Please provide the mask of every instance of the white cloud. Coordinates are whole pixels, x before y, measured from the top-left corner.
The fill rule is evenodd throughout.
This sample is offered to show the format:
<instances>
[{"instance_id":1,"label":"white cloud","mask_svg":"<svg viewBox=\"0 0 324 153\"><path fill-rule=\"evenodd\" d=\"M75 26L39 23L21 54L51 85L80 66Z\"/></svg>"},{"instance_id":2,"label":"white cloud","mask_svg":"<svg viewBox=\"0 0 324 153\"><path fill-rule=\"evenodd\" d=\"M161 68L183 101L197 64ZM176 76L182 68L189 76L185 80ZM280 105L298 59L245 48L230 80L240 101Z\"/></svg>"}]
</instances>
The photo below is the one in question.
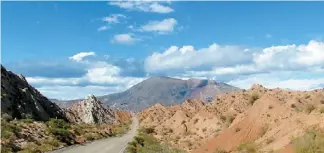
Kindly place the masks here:
<instances>
[{"instance_id":1,"label":"white cloud","mask_svg":"<svg viewBox=\"0 0 324 153\"><path fill-rule=\"evenodd\" d=\"M177 26L177 21L173 18L169 18L161 21L149 21L147 24L140 27L139 31L150 32L156 32L160 34L164 34L169 33L174 31L176 24Z\"/></svg>"},{"instance_id":2,"label":"white cloud","mask_svg":"<svg viewBox=\"0 0 324 153\"><path fill-rule=\"evenodd\" d=\"M199 67L204 66L212 67L225 66L229 66L237 64L243 64L252 59L252 54L248 52L243 52L244 48L237 46L221 46L217 44L211 44L208 48L204 48L196 50L193 46L184 46L180 48L176 46L172 46L163 53L159 53L155 52L150 56L146 58L145 63L145 69L149 72L156 72L170 70L175 70L177 69L182 70L186 69L188 70Z\"/></svg>"},{"instance_id":3,"label":"white cloud","mask_svg":"<svg viewBox=\"0 0 324 153\"><path fill-rule=\"evenodd\" d=\"M106 17L102 18L102 21L108 22L109 24L116 23L120 23L120 20L123 19L127 18L125 15L121 14L112 14Z\"/></svg>"},{"instance_id":4,"label":"white cloud","mask_svg":"<svg viewBox=\"0 0 324 153\"><path fill-rule=\"evenodd\" d=\"M158 2L146 1L114 1L109 3L110 5L117 6L124 9L134 11L151 12L160 13L164 13L162 14L173 12L174 10L168 6L164 4Z\"/></svg>"},{"instance_id":5,"label":"white cloud","mask_svg":"<svg viewBox=\"0 0 324 153\"><path fill-rule=\"evenodd\" d=\"M43 94L50 98L53 98L63 100L67 100L85 98L86 95L92 94L99 96L106 95L110 93L120 92L124 90L124 89L118 86L100 86L96 85L80 86L59 85L52 85L50 86L42 86L38 88L37 89Z\"/></svg>"},{"instance_id":6,"label":"white cloud","mask_svg":"<svg viewBox=\"0 0 324 153\"><path fill-rule=\"evenodd\" d=\"M324 81L324 76L321 78L281 78L282 75L290 76L292 77L297 75L295 74L288 74L292 72L270 72L272 73L260 74L256 74L252 75L242 78L235 79L228 82L226 83L236 86L240 88L246 89L250 88L253 84L261 84L266 87L269 88L277 88L277 87L286 89L297 90L310 90L318 88Z\"/></svg>"},{"instance_id":7,"label":"white cloud","mask_svg":"<svg viewBox=\"0 0 324 153\"><path fill-rule=\"evenodd\" d=\"M35 86L45 95L51 98L66 99L71 99L82 98L89 94L102 95L106 95L112 93L119 92L123 91L140 82L146 78L123 76L119 76L122 69L114 65L108 64L102 61L98 62L91 63L91 67L89 67L86 74L77 78L58 78L36 77L28 77L26 78L29 83Z\"/></svg>"},{"instance_id":8,"label":"white cloud","mask_svg":"<svg viewBox=\"0 0 324 153\"><path fill-rule=\"evenodd\" d=\"M294 45L278 46L274 46L266 48L264 48L261 52L254 54L254 62L259 68L268 69L295 69L311 67L316 66L320 66L324 65L324 43L322 42L315 41L311 40L308 44L297 45L293 44Z\"/></svg>"},{"instance_id":9,"label":"white cloud","mask_svg":"<svg viewBox=\"0 0 324 153\"><path fill-rule=\"evenodd\" d=\"M104 31L109 29L109 27L107 26L102 26L98 28L98 31Z\"/></svg>"},{"instance_id":10,"label":"white cloud","mask_svg":"<svg viewBox=\"0 0 324 153\"><path fill-rule=\"evenodd\" d=\"M129 33L125 34L120 34L114 35L113 39L110 41L113 43L124 44L131 45L129 44L134 44L135 42L140 40L139 38L135 38L133 34Z\"/></svg>"},{"instance_id":11,"label":"white cloud","mask_svg":"<svg viewBox=\"0 0 324 153\"><path fill-rule=\"evenodd\" d=\"M77 54L70 57L69 58L70 60L79 61L77 62L81 61L86 57L91 56L95 56L95 53L93 52L81 52Z\"/></svg>"},{"instance_id":12,"label":"white cloud","mask_svg":"<svg viewBox=\"0 0 324 153\"><path fill-rule=\"evenodd\" d=\"M176 46L172 46L167 50L161 53L154 53L145 59L145 67L148 72L155 72L179 69L185 71L198 75L215 75L236 74L240 74L264 72L276 70L301 70L312 69L315 67L320 67L324 65L324 42L311 41L307 44L297 45L276 46L268 47L263 49L253 48L245 48L238 46L222 46L215 44L213 44L207 48L195 50L193 46L184 46L180 48ZM208 68L206 71L194 71L192 70L203 66Z\"/></svg>"},{"instance_id":13,"label":"white cloud","mask_svg":"<svg viewBox=\"0 0 324 153\"><path fill-rule=\"evenodd\" d=\"M50 85L59 85L74 84L78 84L83 80L80 78L54 78L38 77L26 77L27 82L34 85L41 85L45 84Z\"/></svg>"}]
</instances>

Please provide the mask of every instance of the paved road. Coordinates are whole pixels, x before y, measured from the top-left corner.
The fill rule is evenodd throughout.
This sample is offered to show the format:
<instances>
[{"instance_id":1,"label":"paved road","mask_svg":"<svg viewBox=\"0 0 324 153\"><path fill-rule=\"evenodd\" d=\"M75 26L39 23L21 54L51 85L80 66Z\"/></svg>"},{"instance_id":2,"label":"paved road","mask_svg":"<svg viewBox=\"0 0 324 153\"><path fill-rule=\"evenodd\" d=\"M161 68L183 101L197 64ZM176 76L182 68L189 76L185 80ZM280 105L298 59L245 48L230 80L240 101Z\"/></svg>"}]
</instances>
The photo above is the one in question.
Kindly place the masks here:
<instances>
[{"instance_id":1,"label":"paved road","mask_svg":"<svg viewBox=\"0 0 324 153\"><path fill-rule=\"evenodd\" d=\"M68 147L54 151L48 153L122 153L126 147L128 142L132 141L134 136L136 136L137 132L138 125L139 125L137 117L133 117L133 121L131 126L131 130L127 132L127 133L120 137L113 137L111 138L94 141L93 142L82 145L76 145Z\"/></svg>"}]
</instances>

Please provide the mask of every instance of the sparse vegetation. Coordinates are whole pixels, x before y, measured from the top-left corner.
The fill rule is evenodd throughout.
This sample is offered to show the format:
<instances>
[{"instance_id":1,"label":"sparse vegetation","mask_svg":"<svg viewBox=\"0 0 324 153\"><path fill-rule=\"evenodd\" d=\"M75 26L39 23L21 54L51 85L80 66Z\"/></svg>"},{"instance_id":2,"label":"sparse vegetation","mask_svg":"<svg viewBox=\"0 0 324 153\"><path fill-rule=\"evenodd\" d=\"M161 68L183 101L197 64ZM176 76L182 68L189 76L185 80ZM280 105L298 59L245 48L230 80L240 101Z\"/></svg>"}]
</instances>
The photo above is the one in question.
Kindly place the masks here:
<instances>
[{"instance_id":1,"label":"sparse vegetation","mask_svg":"<svg viewBox=\"0 0 324 153\"><path fill-rule=\"evenodd\" d=\"M235 117L234 115L226 115L228 116L221 115L220 118L222 121L228 123L226 124L230 124L234 121Z\"/></svg>"},{"instance_id":2,"label":"sparse vegetation","mask_svg":"<svg viewBox=\"0 0 324 153\"><path fill-rule=\"evenodd\" d=\"M196 124L199 120L197 117L194 121L194 124Z\"/></svg>"},{"instance_id":3,"label":"sparse vegetation","mask_svg":"<svg viewBox=\"0 0 324 153\"><path fill-rule=\"evenodd\" d=\"M248 143L244 143L240 144L237 148L237 151L240 153L256 153L258 152L258 148L259 148L257 145L252 142L246 142Z\"/></svg>"},{"instance_id":4,"label":"sparse vegetation","mask_svg":"<svg viewBox=\"0 0 324 153\"><path fill-rule=\"evenodd\" d=\"M322 113L324 113L324 107L320 108L319 112Z\"/></svg>"},{"instance_id":5,"label":"sparse vegetation","mask_svg":"<svg viewBox=\"0 0 324 153\"><path fill-rule=\"evenodd\" d=\"M207 128L203 128L202 131L205 132L207 131Z\"/></svg>"},{"instance_id":6,"label":"sparse vegetation","mask_svg":"<svg viewBox=\"0 0 324 153\"><path fill-rule=\"evenodd\" d=\"M271 109L274 107L271 105L269 105L268 108Z\"/></svg>"},{"instance_id":7,"label":"sparse vegetation","mask_svg":"<svg viewBox=\"0 0 324 153\"><path fill-rule=\"evenodd\" d=\"M250 97L249 102L252 106L256 100L259 99L259 95L255 92L253 92Z\"/></svg>"},{"instance_id":8,"label":"sparse vegetation","mask_svg":"<svg viewBox=\"0 0 324 153\"><path fill-rule=\"evenodd\" d=\"M224 150L216 148L213 152L214 153L228 153Z\"/></svg>"},{"instance_id":9,"label":"sparse vegetation","mask_svg":"<svg viewBox=\"0 0 324 153\"><path fill-rule=\"evenodd\" d=\"M148 127L146 128L142 128L143 131L142 132L146 134L150 134L155 133L155 131L153 127Z\"/></svg>"},{"instance_id":10,"label":"sparse vegetation","mask_svg":"<svg viewBox=\"0 0 324 153\"><path fill-rule=\"evenodd\" d=\"M135 137L133 141L129 143L126 149L126 153L147 153L151 152L170 153L184 153L183 151L176 149L171 148L168 146L164 144L160 144L153 136L142 132L146 130L140 129L139 131L139 135Z\"/></svg>"},{"instance_id":11,"label":"sparse vegetation","mask_svg":"<svg viewBox=\"0 0 324 153\"><path fill-rule=\"evenodd\" d=\"M269 144L273 142L275 140L273 139L275 138L271 137L266 140L266 144Z\"/></svg>"},{"instance_id":12,"label":"sparse vegetation","mask_svg":"<svg viewBox=\"0 0 324 153\"><path fill-rule=\"evenodd\" d=\"M109 125L79 124L72 124L60 119L51 119L46 122L37 122L28 118L24 119L8 121L3 119L1 121L1 140L3 140L1 145L1 153L10 153L14 152L25 153L36 153L48 151L58 148L58 147L70 145L77 143L83 143L81 142L77 142L77 138L81 138L85 141L89 141L111 136L117 135L115 132L119 134L125 133L128 129L129 123L122 124L118 125ZM21 129L23 128L28 131L34 135L40 135L37 139L24 138L25 136L21 134ZM22 139L23 137L26 145L22 146L17 146L14 140ZM106 127L110 127L115 130L107 131ZM41 130L34 131L35 127Z\"/></svg>"},{"instance_id":13,"label":"sparse vegetation","mask_svg":"<svg viewBox=\"0 0 324 153\"><path fill-rule=\"evenodd\" d=\"M261 127L260 134L262 137L265 133L266 135L267 130L268 132L269 126L268 124L265 124Z\"/></svg>"},{"instance_id":14,"label":"sparse vegetation","mask_svg":"<svg viewBox=\"0 0 324 153\"><path fill-rule=\"evenodd\" d=\"M320 100L320 103L323 104L324 104L324 100Z\"/></svg>"},{"instance_id":15,"label":"sparse vegetation","mask_svg":"<svg viewBox=\"0 0 324 153\"><path fill-rule=\"evenodd\" d=\"M321 130L314 128L313 129L309 129L303 136L293 139L293 142L292 142L294 149L296 152L297 153L324 153L324 132Z\"/></svg>"},{"instance_id":16,"label":"sparse vegetation","mask_svg":"<svg viewBox=\"0 0 324 153\"><path fill-rule=\"evenodd\" d=\"M307 104L305 110L305 112L309 114L310 113L314 110L316 109L315 105L311 104Z\"/></svg>"}]
</instances>

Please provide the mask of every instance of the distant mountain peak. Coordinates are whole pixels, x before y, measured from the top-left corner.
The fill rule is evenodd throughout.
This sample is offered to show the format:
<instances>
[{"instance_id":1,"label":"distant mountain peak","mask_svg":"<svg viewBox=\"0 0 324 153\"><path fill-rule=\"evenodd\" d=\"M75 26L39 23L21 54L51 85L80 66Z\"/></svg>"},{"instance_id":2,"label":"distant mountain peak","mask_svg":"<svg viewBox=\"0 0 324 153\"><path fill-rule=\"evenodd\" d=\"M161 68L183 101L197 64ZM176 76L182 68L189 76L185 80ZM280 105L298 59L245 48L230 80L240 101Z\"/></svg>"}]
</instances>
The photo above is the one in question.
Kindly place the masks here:
<instances>
[{"instance_id":1,"label":"distant mountain peak","mask_svg":"<svg viewBox=\"0 0 324 153\"><path fill-rule=\"evenodd\" d=\"M223 83L219 83L214 80L206 79L194 79L182 80L180 79L162 76L154 76L143 81L135 85L129 89L123 92L99 97L97 98L110 106L114 106L114 108L126 109L132 111L139 111L145 108L152 106L158 102L165 106L173 105L182 103L185 99L197 99L206 102L210 101L218 94L240 90L241 89ZM127 105L122 105L123 103L127 103Z\"/></svg>"}]
</instances>

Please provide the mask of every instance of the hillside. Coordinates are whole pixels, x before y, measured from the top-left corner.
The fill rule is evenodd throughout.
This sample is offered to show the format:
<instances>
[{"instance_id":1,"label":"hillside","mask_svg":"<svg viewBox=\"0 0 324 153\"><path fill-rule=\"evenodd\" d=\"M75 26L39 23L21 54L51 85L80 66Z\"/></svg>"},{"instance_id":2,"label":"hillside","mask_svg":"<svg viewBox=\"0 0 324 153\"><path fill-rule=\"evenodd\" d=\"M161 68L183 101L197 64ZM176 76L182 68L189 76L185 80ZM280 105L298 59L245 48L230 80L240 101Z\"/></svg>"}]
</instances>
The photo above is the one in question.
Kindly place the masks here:
<instances>
[{"instance_id":1,"label":"hillside","mask_svg":"<svg viewBox=\"0 0 324 153\"><path fill-rule=\"evenodd\" d=\"M37 120L47 120L50 118L57 118L66 119L65 115L62 109L58 107L55 103L52 102L44 96L37 90L34 87L30 86L23 75L19 75L19 76L15 74L10 71L7 71L1 64L1 112L2 116L13 119L15 118L19 119L26 118L31 118Z\"/></svg>"},{"instance_id":2,"label":"hillside","mask_svg":"<svg viewBox=\"0 0 324 153\"><path fill-rule=\"evenodd\" d=\"M117 136L123 134L129 129L130 121L132 116L129 112L117 110L114 110L107 108L93 96L89 96L86 100L74 104L69 108L64 108L62 109L57 105L49 100L33 87L29 85L25 78L21 75L18 76L1 66L1 153L8 153L16 152L23 153L36 153L43 152L71 145L108 137Z\"/></svg>"},{"instance_id":3,"label":"hillside","mask_svg":"<svg viewBox=\"0 0 324 153\"><path fill-rule=\"evenodd\" d=\"M199 100L186 100L183 104L171 106L164 106L160 104L155 105L138 113L140 120L140 125L151 130L155 138L172 146L181 149L191 152L199 153L208 152L212 153L217 152L235 152L241 149L241 151L248 148L266 152L276 151L283 152L294 152L293 148L296 142L295 138L303 136L305 132L314 127L324 131L324 89L309 91L290 91L277 88L275 89L269 89L265 88L260 85L254 85L248 90L218 95L211 103L206 104ZM324 144L324 140L317 140L319 144Z\"/></svg>"},{"instance_id":4,"label":"hillside","mask_svg":"<svg viewBox=\"0 0 324 153\"><path fill-rule=\"evenodd\" d=\"M219 83L213 80L203 80L193 79L185 80L177 79L166 77L152 77L137 84L132 87L124 92L98 97L102 102L115 108L120 108L129 110L134 111L138 111L148 107L152 106L157 103L160 103L166 106L177 104L180 104L186 99L196 98L206 102L212 100L214 96L222 93L236 91L241 90L237 88L223 83Z\"/></svg>"}]
</instances>

